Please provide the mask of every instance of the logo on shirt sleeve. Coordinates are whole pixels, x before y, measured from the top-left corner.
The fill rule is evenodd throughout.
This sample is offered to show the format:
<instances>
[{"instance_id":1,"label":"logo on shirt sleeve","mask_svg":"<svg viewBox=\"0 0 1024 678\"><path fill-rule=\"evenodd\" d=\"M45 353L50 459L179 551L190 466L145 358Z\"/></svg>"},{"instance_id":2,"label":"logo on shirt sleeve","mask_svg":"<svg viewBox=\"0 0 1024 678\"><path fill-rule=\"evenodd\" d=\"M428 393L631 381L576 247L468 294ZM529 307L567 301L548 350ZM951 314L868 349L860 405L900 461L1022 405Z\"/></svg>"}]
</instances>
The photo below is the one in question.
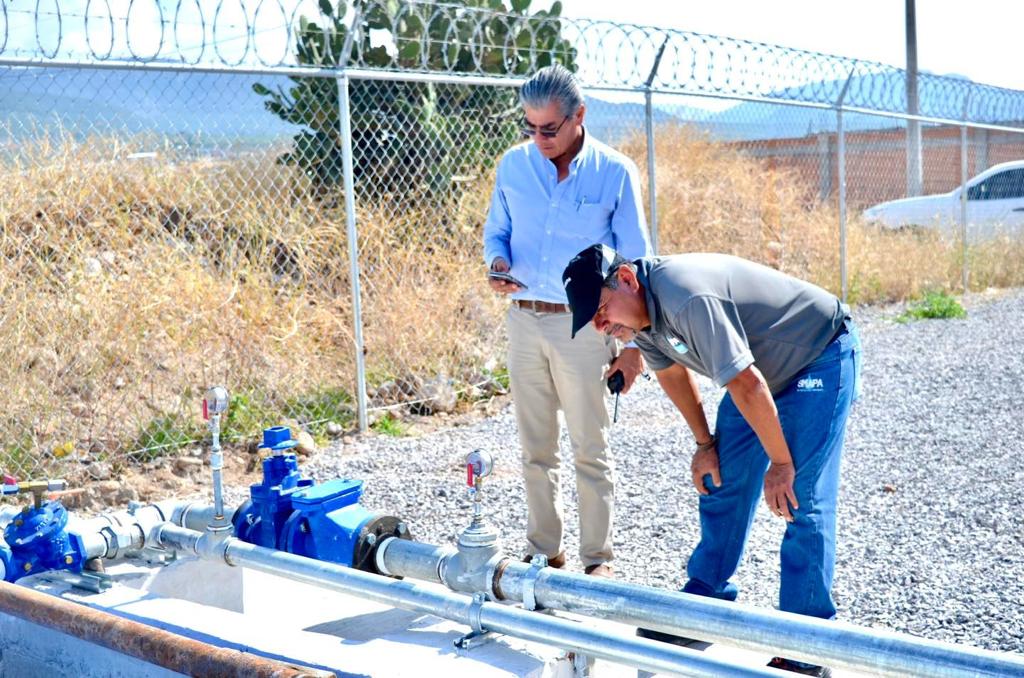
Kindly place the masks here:
<instances>
[{"instance_id":1,"label":"logo on shirt sleeve","mask_svg":"<svg viewBox=\"0 0 1024 678\"><path fill-rule=\"evenodd\" d=\"M668 342L677 353L681 355L687 353L689 349L682 341L677 338L673 336L668 336Z\"/></svg>"}]
</instances>

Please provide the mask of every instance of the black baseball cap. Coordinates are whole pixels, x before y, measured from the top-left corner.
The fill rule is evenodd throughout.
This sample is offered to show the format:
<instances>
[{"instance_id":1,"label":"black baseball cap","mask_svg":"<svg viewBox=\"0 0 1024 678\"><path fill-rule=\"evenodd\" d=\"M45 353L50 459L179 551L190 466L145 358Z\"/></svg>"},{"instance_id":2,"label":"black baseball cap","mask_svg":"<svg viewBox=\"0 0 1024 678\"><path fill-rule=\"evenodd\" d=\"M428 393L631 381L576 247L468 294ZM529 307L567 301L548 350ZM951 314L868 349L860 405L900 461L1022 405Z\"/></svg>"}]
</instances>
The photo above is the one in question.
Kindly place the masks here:
<instances>
[{"instance_id":1,"label":"black baseball cap","mask_svg":"<svg viewBox=\"0 0 1024 678\"><path fill-rule=\"evenodd\" d=\"M579 252L568 264L564 270L562 279L572 313L572 338L596 316L600 302L601 290L606 280L621 264L626 263L625 259L609 246L602 244L594 244Z\"/></svg>"}]
</instances>

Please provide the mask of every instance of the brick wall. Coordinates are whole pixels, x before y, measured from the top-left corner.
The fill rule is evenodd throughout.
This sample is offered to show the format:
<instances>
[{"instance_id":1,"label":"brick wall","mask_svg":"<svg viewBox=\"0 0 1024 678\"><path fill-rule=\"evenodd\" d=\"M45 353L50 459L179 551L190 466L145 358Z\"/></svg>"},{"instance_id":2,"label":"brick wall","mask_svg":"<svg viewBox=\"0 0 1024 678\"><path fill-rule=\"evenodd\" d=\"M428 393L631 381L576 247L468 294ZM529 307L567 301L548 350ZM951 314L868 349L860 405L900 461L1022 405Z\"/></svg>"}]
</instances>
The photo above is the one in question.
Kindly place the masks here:
<instances>
[{"instance_id":1,"label":"brick wall","mask_svg":"<svg viewBox=\"0 0 1024 678\"><path fill-rule=\"evenodd\" d=\"M847 200L851 208L855 209L906 195L906 130L901 128L850 132L845 135ZM794 171L806 185L809 198L835 199L838 184L837 137L836 133L822 133L796 138L735 142L730 145L767 162L769 167ZM961 183L961 131L959 127L924 127L922 131L923 190L925 194L950 191ZM968 177L972 176L1000 162L1024 159L1024 133L1019 134L968 129Z\"/></svg>"}]
</instances>

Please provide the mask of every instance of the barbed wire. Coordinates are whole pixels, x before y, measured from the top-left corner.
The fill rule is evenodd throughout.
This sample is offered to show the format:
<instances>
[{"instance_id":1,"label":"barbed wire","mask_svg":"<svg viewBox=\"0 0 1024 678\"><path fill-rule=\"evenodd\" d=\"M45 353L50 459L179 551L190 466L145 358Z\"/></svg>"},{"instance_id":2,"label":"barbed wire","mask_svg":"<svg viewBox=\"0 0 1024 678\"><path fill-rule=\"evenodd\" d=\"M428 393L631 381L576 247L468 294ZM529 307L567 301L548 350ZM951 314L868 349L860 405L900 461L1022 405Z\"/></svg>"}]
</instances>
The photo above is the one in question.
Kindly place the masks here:
<instances>
[{"instance_id":1,"label":"barbed wire","mask_svg":"<svg viewBox=\"0 0 1024 678\"><path fill-rule=\"evenodd\" d=\"M552 52L550 35L561 36L571 47L584 86L636 91L648 88L659 93L758 99L835 106L841 99L844 107L894 113L907 113L906 71L888 65L738 39L649 26L560 17L543 10L527 15L420 0L355 2L340 23L356 26L356 39L384 47L385 59L380 50L355 51L348 65L357 69L427 73L507 77L507 71L493 67L495 52L520 75L568 55ZM128 0L119 13L108 0L53 0L44 7L34 0L0 0L0 57L42 61L62 59L87 64L109 61L164 62L231 67L295 68L299 17L306 17L316 30L332 31L335 18L324 14L321 7L306 0L175 0ZM953 77L919 73L919 115L939 119L1018 126L1024 124L1024 92ZM23 30L14 41L11 24L31 21L34 40L28 41ZM352 21L355 10L370 21ZM659 50L662 54L656 73L652 73ZM337 67L331 60L324 60L323 67ZM440 63L427 57L440 53Z\"/></svg>"}]
</instances>

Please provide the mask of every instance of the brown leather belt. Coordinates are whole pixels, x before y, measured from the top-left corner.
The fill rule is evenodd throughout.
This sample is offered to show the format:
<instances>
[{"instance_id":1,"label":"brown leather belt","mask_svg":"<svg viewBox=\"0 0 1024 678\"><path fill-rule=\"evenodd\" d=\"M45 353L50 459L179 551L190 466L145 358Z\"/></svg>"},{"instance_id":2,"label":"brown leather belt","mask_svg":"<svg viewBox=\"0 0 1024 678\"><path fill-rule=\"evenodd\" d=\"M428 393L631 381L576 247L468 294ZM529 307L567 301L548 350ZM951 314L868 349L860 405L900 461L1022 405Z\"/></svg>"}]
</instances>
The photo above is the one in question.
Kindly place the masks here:
<instances>
[{"instance_id":1,"label":"brown leather belt","mask_svg":"<svg viewBox=\"0 0 1024 678\"><path fill-rule=\"evenodd\" d=\"M536 313L565 313L570 312L569 305L536 300L515 299L514 302L518 307L526 310L530 310Z\"/></svg>"}]
</instances>

